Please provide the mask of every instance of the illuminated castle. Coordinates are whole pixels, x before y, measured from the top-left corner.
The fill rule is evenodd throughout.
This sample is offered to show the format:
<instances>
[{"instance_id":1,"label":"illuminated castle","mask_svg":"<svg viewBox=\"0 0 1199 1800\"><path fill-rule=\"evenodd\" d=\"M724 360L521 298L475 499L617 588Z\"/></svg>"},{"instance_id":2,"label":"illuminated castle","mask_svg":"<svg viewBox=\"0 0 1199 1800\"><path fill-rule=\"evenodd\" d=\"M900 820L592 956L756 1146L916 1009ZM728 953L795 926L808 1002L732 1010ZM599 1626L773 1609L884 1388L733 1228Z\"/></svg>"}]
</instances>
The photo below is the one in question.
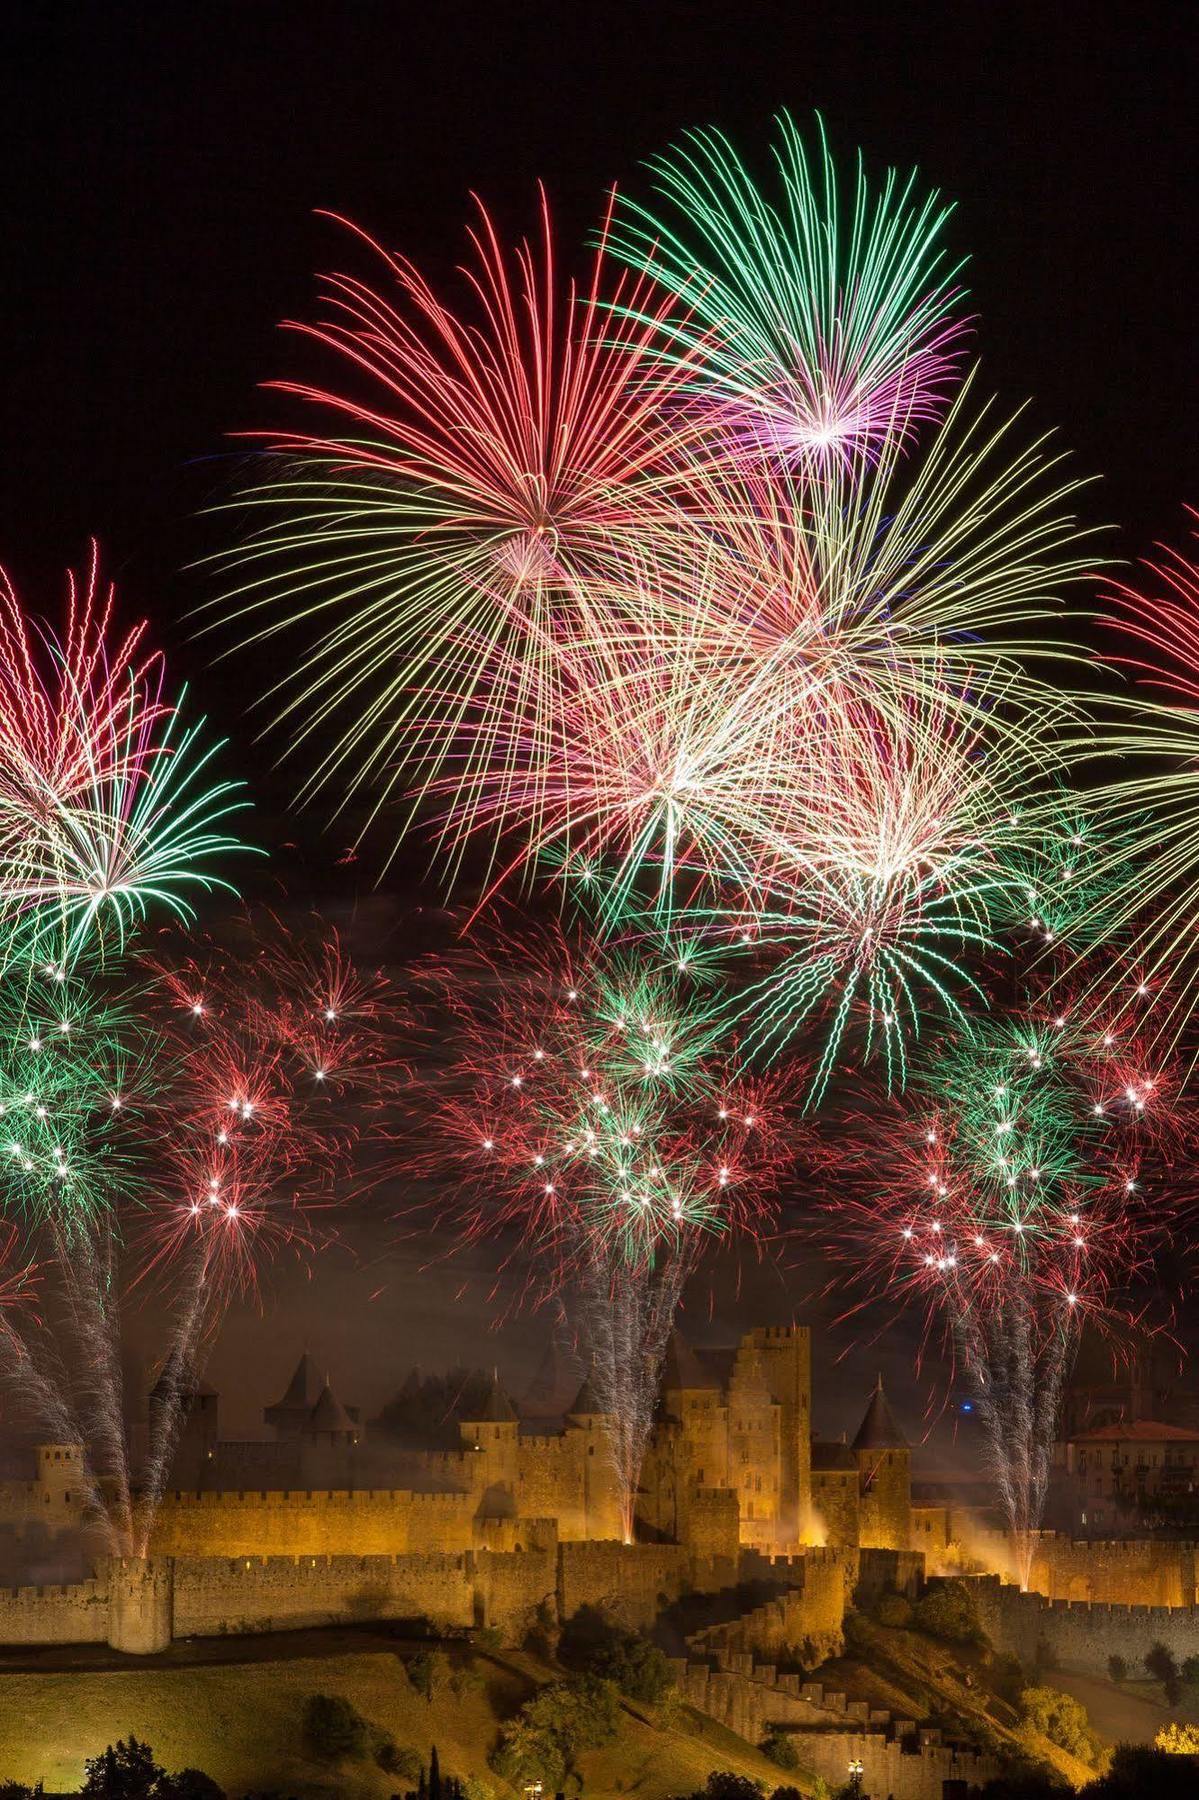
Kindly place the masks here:
<instances>
[{"instance_id":1,"label":"illuminated castle","mask_svg":"<svg viewBox=\"0 0 1199 1800\"><path fill-rule=\"evenodd\" d=\"M281 1497L330 1493L327 1531L316 1524L312 1500L305 1502L304 1540L296 1551L373 1549L498 1547L519 1538L520 1521L553 1521L559 1541L599 1541L620 1538L620 1511L609 1420L588 1378L565 1408L560 1429L530 1429L495 1377L485 1399L457 1422L459 1441L453 1448L402 1447L368 1433L304 1353L282 1398L263 1413L274 1441L221 1443L213 1390L193 1383L172 1483L181 1498L165 1500L160 1540L182 1554L188 1531L205 1531L197 1551L240 1554L246 1529L244 1512L230 1535L213 1540L207 1523L220 1509L196 1508L190 1497L199 1492L270 1496L274 1515L255 1548L292 1549ZM637 1534L648 1541L683 1544L710 1554L730 1554L743 1547L769 1554L789 1553L812 1543L903 1550L912 1540L910 1452L879 1384L852 1444L812 1441L810 1333L805 1326L756 1327L731 1353L701 1359L675 1331L664 1359L659 1408L637 1495ZM340 1542L335 1534L348 1527L331 1494L388 1495L379 1517Z\"/></svg>"}]
</instances>

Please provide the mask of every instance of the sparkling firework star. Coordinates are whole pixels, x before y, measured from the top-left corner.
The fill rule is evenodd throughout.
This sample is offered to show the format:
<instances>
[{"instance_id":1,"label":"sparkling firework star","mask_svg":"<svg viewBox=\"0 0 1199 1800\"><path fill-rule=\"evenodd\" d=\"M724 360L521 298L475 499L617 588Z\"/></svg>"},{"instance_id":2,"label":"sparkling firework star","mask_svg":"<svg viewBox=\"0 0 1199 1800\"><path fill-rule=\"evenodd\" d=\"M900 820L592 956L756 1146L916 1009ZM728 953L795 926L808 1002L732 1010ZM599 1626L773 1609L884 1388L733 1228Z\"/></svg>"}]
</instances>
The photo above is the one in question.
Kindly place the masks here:
<instances>
[{"instance_id":1,"label":"sparkling firework star","mask_svg":"<svg viewBox=\"0 0 1199 1800\"><path fill-rule=\"evenodd\" d=\"M533 935L488 955L475 947L439 985L453 1023L454 1060L438 1104L437 1166L452 1168L466 1236L519 1233L521 1253L531 1259L530 1285L535 1295L570 1293L594 1354L593 1378L616 1422L613 1455L627 1533L665 1344L681 1291L706 1242L765 1231L773 1215L773 1186L794 1151L783 1128L784 1082L737 1082L725 1068L711 1010L692 999L680 970L574 947L558 934Z\"/></svg>"},{"instance_id":2,"label":"sparkling firework star","mask_svg":"<svg viewBox=\"0 0 1199 1800\"><path fill-rule=\"evenodd\" d=\"M1137 655L1121 658L1152 687L1165 690L1165 699L1142 691L1123 696L1082 750L1093 757L1122 759L1124 768L1095 791L1094 802L1108 809L1122 835L1107 862L1106 873L1115 891L1112 906L1116 926L1131 939L1147 984L1170 991L1170 1005L1157 1008L1158 1027L1164 1042L1176 1045L1193 1019L1199 984L1199 963L1193 954L1199 920L1199 620L1199 569L1179 552L1164 549L1161 561L1146 563L1146 591L1119 584L1107 597L1113 612L1107 621L1138 645ZM1136 859L1128 855L1129 839L1136 843Z\"/></svg>"},{"instance_id":3,"label":"sparkling firework star","mask_svg":"<svg viewBox=\"0 0 1199 1800\"><path fill-rule=\"evenodd\" d=\"M1145 1042L1097 1024L1084 1008L1053 996L1011 1018L985 1017L924 1060L907 1097L859 1124L833 1158L843 1185L829 1211L834 1249L849 1262L849 1280L867 1291L860 1307L919 1307L928 1335L943 1333L975 1390L991 1465L1025 1581L1043 1505L1059 1404L1084 1320L1107 1332L1120 1325L1120 1295L1163 1235L1162 1200L1146 1205L1141 1164L1171 1141L1176 1121L1176 1083L1148 1058Z\"/></svg>"}]
</instances>

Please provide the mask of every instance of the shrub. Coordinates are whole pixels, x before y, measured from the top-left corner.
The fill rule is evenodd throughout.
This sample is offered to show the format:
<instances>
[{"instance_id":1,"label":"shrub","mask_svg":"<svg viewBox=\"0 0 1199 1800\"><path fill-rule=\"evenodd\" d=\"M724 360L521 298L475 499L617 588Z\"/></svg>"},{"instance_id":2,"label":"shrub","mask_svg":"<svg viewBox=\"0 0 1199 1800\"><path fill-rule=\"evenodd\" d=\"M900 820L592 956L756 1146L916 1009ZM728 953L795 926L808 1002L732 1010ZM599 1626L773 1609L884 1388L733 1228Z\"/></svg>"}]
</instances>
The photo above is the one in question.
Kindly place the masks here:
<instances>
[{"instance_id":1,"label":"shrub","mask_svg":"<svg viewBox=\"0 0 1199 1800\"><path fill-rule=\"evenodd\" d=\"M186 1768L180 1771L165 1775L154 1790L154 1800L225 1800L224 1792L215 1781L202 1770Z\"/></svg>"},{"instance_id":2,"label":"shrub","mask_svg":"<svg viewBox=\"0 0 1199 1800\"><path fill-rule=\"evenodd\" d=\"M770 1731L760 1744L761 1752L781 1770L792 1771L799 1767L800 1758L791 1735L776 1728Z\"/></svg>"},{"instance_id":3,"label":"shrub","mask_svg":"<svg viewBox=\"0 0 1199 1800\"><path fill-rule=\"evenodd\" d=\"M999 1697L1014 1707L1018 1706L1020 1694L1026 1684L1025 1674L1018 1657L1010 1653L995 1655L990 1665L990 1675L992 1684Z\"/></svg>"},{"instance_id":4,"label":"shrub","mask_svg":"<svg viewBox=\"0 0 1199 1800\"><path fill-rule=\"evenodd\" d=\"M789 1786L780 1786L771 1793L770 1800L805 1800L805 1796L796 1788ZM819 1786L813 1788L813 1800L820 1800ZM825 1800L827 1800L827 1784L824 1788ZM821 1778L816 1778L818 1784Z\"/></svg>"},{"instance_id":5,"label":"shrub","mask_svg":"<svg viewBox=\"0 0 1199 1800\"><path fill-rule=\"evenodd\" d=\"M874 1616L878 1624L889 1629L905 1629L913 1622L913 1605L906 1596L896 1591L888 1591L879 1596L874 1609Z\"/></svg>"},{"instance_id":6,"label":"shrub","mask_svg":"<svg viewBox=\"0 0 1199 1800\"><path fill-rule=\"evenodd\" d=\"M1122 1683L1128 1676L1128 1665L1126 1659L1121 1655L1114 1653L1108 1658L1108 1671L1110 1679L1116 1683Z\"/></svg>"},{"instance_id":7,"label":"shrub","mask_svg":"<svg viewBox=\"0 0 1199 1800\"><path fill-rule=\"evenodd\" d=\"M843 1631L847 1651L856 1655L867 1655L872 1647L868 1623L859 1612L851 1610L846 1613L843 1622Z\"/></svg>"},{"instance_id":8,"label":"shrub","mask_svg":"<svg viewBox=\"0 0 1199 1800\"><path fill-rule=\"evenodd\" d=\"M503 1645L503 1633L495 1626L484 1626L476 1629L473 1635L474 1643L481 1649L487 1651L495 1651L501 1649Z\"/></svg>"},{"instance_id":9,"label":"shrub","mask_svg":"<svg viewBox=\"0 0 1199 1800\"><path fill-rule=\"evenodd\" d=\"M705 1800L760 1800L764 1792L764 1785L755 1779L727 1771L714 1771L708 1775L704 1791Z\"/></svg>"},{"instance_id":10,"label":"shrub","mask_svg":"<svg viewBox=\"0 0 1199 1800\"><path fill-rule=\"evenodd\" d=\"M1034 1652L1034 1663L1038 1671L1049 1673L1057 1671L1059 1667L1059 1660L1056 1650L1052 1644L1044 1638L1039 1638Z\"/></svg>"},{"instance_id":11,"label":"shrub","mask_svg":"<svg viewBox=\"0 0 1199 1800\"><path fill-rule=\"evenodd\" d=\"M419 1781L422 1771L422 1759L418 1752L410 1747L397 1745L390 1734L382 1734L374 1747L372 1753L375 1764L383 1773L403 1778L415 1784Z\"/></svg>"},{"instance_id":12,"label":"shrub","mask_svg":"<svg viewBox=\"0 0 1199 1800\"><path fill-rule=\"evenodd\" d=\"M1158 1730L1154 1742L1156 1748L1173 1755L1199 1755L1199 1724L1171 1722Z\"/></svg>"},{"instance_id":13,"label":"shrub","mask_svg":"<svg viewBox=\"0 0 1199 1800\"><path fill-rule=\"evenodd\" d=\"M1182 1680L1189 1686L1199 1685L1199 1656L1192 1655L1185 1658L1181 1666L1181 1672Z\"/></svg>"},{"instance_id":14,"label":"shrub","mask_svg":"<svg viewBox=\"0 0 1199 1800\"><path fill-rule=\"evenodd\" d=\"M982 1646L987 1641L980 1623L974 1594L963 1581L949 1579L929 1588L913 1608L913 1622L916 1628L927 1635L947 1641Z\"/></svg>"},{"instance_id":15,"label":"shrub","mask_svg":"<svg viewBox=\"0 0 1199 1800\"><path fill-rule=\"evenodd\" d=\"M1050 1687L1036 1686L1024 1689L1020 1697L1021 1718L1054 1744L1093 1766L1101 1760L1102 1748L1090 1725L1089 1717L1084 1706L1070 1695Z\"/></svg>"},{"instance_id":16,"label":"shrub","mask_svg":"<svg viewBox=\"0 0 1199 1800\"><path fill-rule=\"evenodd\" d=\"M365 1748L367 1732L366 1723L345 1697L316 1694L309 1697L304 1704L302 1723L302 1741L305 1754L315 1760L326 1761L362 1757Z\"/></svg>"},{"instance_id":17,"label":"shrub","mask_svg":"<svg viewBox=\"0 0 1199 1800\"><path fill-rule=\"evenodd\" d=\"M1145 1667L1151 1676L1164 1684L1178 1676L1178 1665L1173 1654L1164 1643L1159 1641L1154 1643L1144 1657Z\"/></svg>"}]
</instances>

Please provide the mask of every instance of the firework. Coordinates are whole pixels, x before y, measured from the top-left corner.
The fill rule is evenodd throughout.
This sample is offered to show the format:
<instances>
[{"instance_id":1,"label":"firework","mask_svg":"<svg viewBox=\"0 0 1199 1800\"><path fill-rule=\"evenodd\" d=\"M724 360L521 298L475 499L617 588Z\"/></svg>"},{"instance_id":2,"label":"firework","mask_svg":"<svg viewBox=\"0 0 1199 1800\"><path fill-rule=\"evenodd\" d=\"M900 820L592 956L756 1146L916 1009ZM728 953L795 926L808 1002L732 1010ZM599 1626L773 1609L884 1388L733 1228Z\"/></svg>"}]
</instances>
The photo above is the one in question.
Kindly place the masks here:
<instances>
[{"instance_id":1,"label":"firework","mask_svg":"<svg viewBox=\"0 0 1199 1800\"><path fill-rule=\"evenodd\" d=\"M1122 836L1105 870L1115 890L1111 908L1114 926L1130 938L1146 984L1171 994L1170 1006L1157 1008L1157 1025L1163 1041L1176 1046L1193 1016L1199 973L1193 954L1199 907L1199 793L1194 772L1199 743L1199 569L1180 552L1165 549L1160 560L1147 562L1144 588L1116 585L1106 598L1112 610L1106 621L1137 646L1136 654L1121 658L1151 691L1132 691L1107 709L1099 727L1079 749L1082 754L1103 759L1106 773L1113 758L1124 766L1095 789L1094 802L1107 808Z\"/></svg>"},{"instance_id":2,"label":"firework","mask_svg":"<svg viewBox=\"0 0 1199 1800\"><path fill-rule=\"evenodd\" d=\"M743 1234L759 1240L772 1226L777 1178L795 1152L785 1121L788 1082L739 1080L728 1067L712 997L696 994L683 970L647 961L644 953L602 952L557 933L530 933L489 953L479 946L438 977L438 990L453 1022L454 1056L438 1097L434 1167L452 1173L462 1232L469 1238L515 1235L536 1297L567 1292L595 1349L594 1378L616 1423L613 1455L628 1529L664 1346L684 1283L707 1243Z\"/></svg>"},{"instance_id":3,"label":"firework","mask_svg":"<svg viewBox=\"0 0 1199 1800\"><path fill-rule=\"evenodd\" d=\"M331 1235L330 1209L357 1191L354 1153L363 1123L390 1102L399 1069L393 1036L402 1019L381 978L357 974L327 931L315 946L298 948L276 920L248 920L242 936L254 955L203 944L124 969L10 965L0 995L0 1072L6 1212L52 1303L46 1311L3 1322L3 1374L25 1407L87 1449L88 1514L113 1548L144 1550L169 1467L186 1392L231 1296L256 1289L262 1272L283 1253L308 1255ZM152 1280L169 1319L169 1341L149 1454L135 1488L125 1443L119 1344L119 1307L135 1288Z\"/></svg>"},{"instance_id":4,"label":"firework","mask_svg":"<svg viewBox=\"0 0 1199 1800\"><path fill-rule=\"evenodd\" d=\"M425 783L469 733L485 758L494 731L516 712L538 715L554 695L556 647L590 605L580 582L604 565L612 541L654 510L669 400L680 376L653 352L655 302L646 282L608 277L602 238L586 289L559 285L548 209L542 196L540 240L508 256L481 206L464 277L467 311L451 312L411 263L366 240L381 259L394 299L347 275L326 282L327 319L299 329L339 359L342 389L279 384L345 422L344 435L291 434L275 441L282 469L243 497L266 521L235 556L246 577L223 603L260 639L297 626L309 635L279 717L295 746L328 724L336 738L305 785L314 791L336 781L351 795L368 793L372 815L407 782ZM612 324L600 297L648 320Z\"/></svg>"},{"instance_id":5,"label":"firework","mask_svg":"<svg viewBox=\"0 0 1199 1800\"><path fill-rule=\"evenodd\" d=\"M0 894L6 950L67 966L101 940L118 954L133 924L155 909L190 918L189 892L234 891L210 867L215 859L240 848L225 823L246 805L235 782L211 782L211 764L222 746L203 743L203 721L184 725L180 707L164 700L165 676L160 657L141 654L142 625L120 638L112 631L113 591L101 592L94 552L87 581L70 580L63 636L31 622L8 587L0 595L0 826L6 851Z\"/></svg>"},{"instance_id":6,"label":"firework","mask_svg":"<svg viewBox=\"0 0 1199 1800\"><path fill-rule=\"evenodd\" d=\"M933 192L921 201L914 172L905 182L889 171L880 190L872 193L859 156L851 202L847 208L821 121L818 157L812 160L790 116L779 115L774 159L783 190L781 207L759 189L725 137L715 129L690 132L681 148L649 164L665 213L623 200L613 244L619 254L678 298L667 324L667 343L690 367L688 398L733 453L821 471L837 463L853 469L939 412L956 378L965 327L950 316L960 293L938 240L949 211Z\"/></svg>"},{"instance_id":7,"label":"firework","mask_svg":"<svg viewBox=\"0 0 1199 1800\"><path fill-rule=\"evenodd\" d=\"M1177 1134L1177 1079L1152 1059L1143 1036L1101 1022L1053 989L1038 1004L976 1020L924 1061L907 1096L859 1121L835 1157L841 1179L832 1228L836 1252L849 1260L851 1281L865 1288L864 1307L918 1308L928 1336L942 1335L973 1387L987 1439L990 1462L1025 1578L1044 1500L1058 1407L1083 1323L1113 1334L1121 1327L1125 1291L1163 1235L1162 1197L1149 1198L1145 1174Z\"/></svg>"}]
</instances>

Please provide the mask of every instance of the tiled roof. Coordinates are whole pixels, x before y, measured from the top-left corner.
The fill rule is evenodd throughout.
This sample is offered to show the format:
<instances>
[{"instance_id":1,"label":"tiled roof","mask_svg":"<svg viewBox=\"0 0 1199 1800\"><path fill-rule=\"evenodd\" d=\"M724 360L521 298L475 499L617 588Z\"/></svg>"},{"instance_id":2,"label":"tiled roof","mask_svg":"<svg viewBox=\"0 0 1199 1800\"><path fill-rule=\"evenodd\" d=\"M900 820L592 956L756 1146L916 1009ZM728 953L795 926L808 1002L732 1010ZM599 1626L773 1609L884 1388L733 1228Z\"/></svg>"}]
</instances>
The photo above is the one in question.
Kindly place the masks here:
<instances>
[{"instance_id":1,"label":"tiled roof","mask_svg":"<svg viewBox=\"0 0 1199 1800\"><path fill-rule=\"evenodd\" d=\"M1074 1443L1098 1442L1166 1443L1171 1442L1199 1443L1199 1431L1155 1421L1140 1420L1130 1423L1116 1423L1076 1433L1070 1441Z\"/></svg>"}]
</instances>

